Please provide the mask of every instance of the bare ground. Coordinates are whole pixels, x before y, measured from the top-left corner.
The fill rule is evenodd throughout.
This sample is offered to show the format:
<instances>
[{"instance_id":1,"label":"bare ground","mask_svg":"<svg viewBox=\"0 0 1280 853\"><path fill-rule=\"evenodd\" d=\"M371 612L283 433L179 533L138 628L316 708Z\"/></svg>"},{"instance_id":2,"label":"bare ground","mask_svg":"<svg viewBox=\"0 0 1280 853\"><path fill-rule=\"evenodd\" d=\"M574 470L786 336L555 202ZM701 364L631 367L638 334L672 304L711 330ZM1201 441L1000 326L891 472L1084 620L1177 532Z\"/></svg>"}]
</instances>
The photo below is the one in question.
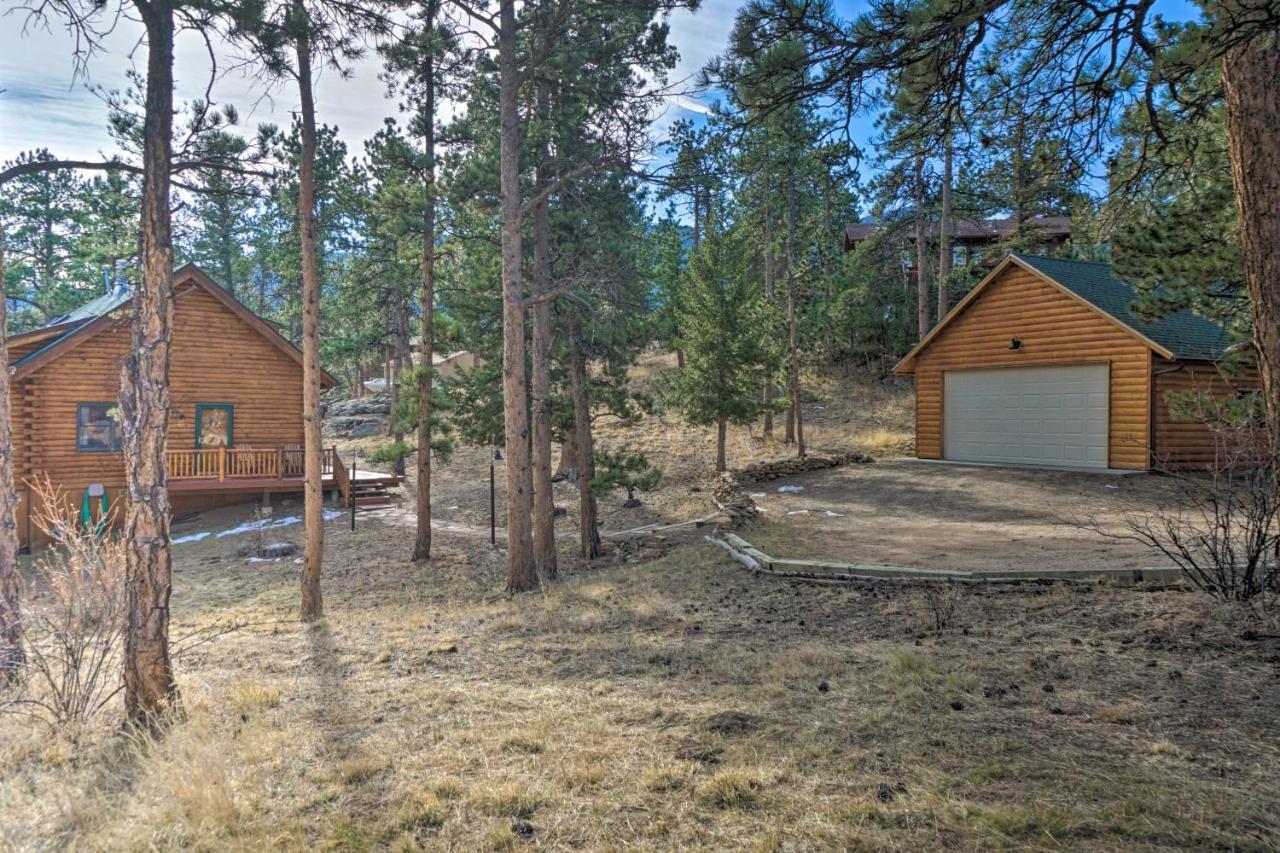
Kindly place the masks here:
<instances>
[{"instance_id":1,"label":"bare ground","mask_svg":"<svg viewBox=\"0 0 1280 853\"><path fill-rule=\"evenodd\" d=\"M234 551L252 535L201 540L175 548L174 635L211 636L176 659L186 717L159 741L115 735L113 718L73 739L0 714L0 849L588 849L1223 849L1264 850L1280 847L1280 628L1189 592L1055 586L1009 591L950 589L956 613L938 630L927 592L909 585L814 587L751 577L711 546L694 544L642 565L582 565L563 547L563 578L536 595L502 595L503 556L474 535L440 529L431 563L407 563L412 531L401 523L365 516L354 534L340 520L329 524L324 585L328 618L314 627L297 623L297 568L291 561L246 565ZM892 463L805 476L799 497L761 486L768 522L750 536L794 551L845 537L839 555L889 562L1037 559L1066 562L1087 541L1053 522L1060 511L1146 506L1159 499L1159 481L1081 478ZM606 501L609 529L705 512L705 433L669 421L615 432L661 456L667 483L637 511ZM902 447L901 392L832 382L815 390L834 447ZM487 523L487 461L469 450L443 469L436 504L446 523ZM781 454L741 429L731 444L735 465ZM786 516L804 500L814 513L839 500L841 517ZM222 529L238 522L242 507L192 522ZM1090 559L1140 560L1139 554L1080 551Z\"/></svg>"},{"instance_id":2,"label":"bare ground","mask_svg":"<svg viewBox=\"0 0 1280 853\"><path fill-rule=\"evenodd\" d=\"M747 538L774 556L934 568L1028 572L1065 569L1140 568L1169 565L1167 560L1147 547L1125 538L1124 518L1152 512L1172 498L1174 485L1169 479L1150 476L1119 476L894 460L809 473L750 487L766 521ZM779 493L779 486L802 486L799 494Z\"/></svg>"},{"instance_id":3,"label":"bare ground","mask_svg":"<svg viewBox=\"0 0 1280 853\"><path fill-rule=\"evenodd\" d=\"M1280 842L1278 643L1243 639L1249 619L1187 593L1049 588L1007 593L960 591L952 626L936 632L922 590L898 587L819 588L752 578L707 545L640 566L576 567L543 595L499 596L501 561L468 539L445 539L429 566L405 563L410 531L371 521L354 534L331 525L325 584L329 619L313 628L296 623L297 573L290 563L245 565L231 556L235 541L197 542L182 552L175 596L175 634L229 619L245 626L186 652L177 661L188 717L160 742L137 742L95 731L79 745L0 719L7 746L0 769L0 845L10 849L262 849L506 849L511 848L646 849L1199 848L1268 849Z\"/></svg>"}]
</instances>

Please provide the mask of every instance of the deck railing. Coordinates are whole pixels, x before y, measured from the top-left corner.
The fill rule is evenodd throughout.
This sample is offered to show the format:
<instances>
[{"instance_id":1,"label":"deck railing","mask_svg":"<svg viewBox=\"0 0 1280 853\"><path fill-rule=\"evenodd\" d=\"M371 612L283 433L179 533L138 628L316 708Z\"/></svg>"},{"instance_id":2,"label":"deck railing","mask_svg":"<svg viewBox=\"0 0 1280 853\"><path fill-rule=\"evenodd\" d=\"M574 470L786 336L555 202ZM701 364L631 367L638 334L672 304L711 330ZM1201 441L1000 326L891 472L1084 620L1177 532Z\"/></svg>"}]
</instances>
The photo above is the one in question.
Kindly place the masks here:
<instances>
[{"instance_id":1,"label":"deck railing","mask_svg":"<svg viewBox=\"0 0 1280 853\"><path fill-rule=\"evenodd\" d=\"M350 475L345 465L334 449L327 457L331 465L332 475L341 497L343 506L350 506L352 498Z\"/></svg>"},{"instance_id":2,"label":"deck railing","mask_svg":"<svg viewBox=\"0 0 1280 853\"><path fill-rule=\"evenodd\" d=\"M303 449L295 447L245 447L166 450L166 463L170 480L287 479L301 479L304 474ZM336 449L331 447L322 450L322 476L333 477L341 464Z\"/></svg>"}]
</instances>

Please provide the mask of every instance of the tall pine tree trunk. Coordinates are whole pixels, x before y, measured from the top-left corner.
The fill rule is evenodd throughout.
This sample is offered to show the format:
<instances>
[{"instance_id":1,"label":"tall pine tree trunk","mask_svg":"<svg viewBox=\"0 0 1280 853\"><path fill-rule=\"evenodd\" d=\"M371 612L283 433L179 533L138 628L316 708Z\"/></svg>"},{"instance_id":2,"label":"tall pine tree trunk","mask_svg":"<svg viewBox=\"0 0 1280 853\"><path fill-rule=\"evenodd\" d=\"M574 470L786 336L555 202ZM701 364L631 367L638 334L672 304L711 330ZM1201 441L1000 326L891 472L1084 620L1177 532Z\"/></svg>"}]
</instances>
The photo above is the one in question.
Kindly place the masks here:
<instances>
[{"instance_id":1,"label":"tall pine tree trunk","mask_svg":"<svg viewBox=\"0 0 1280 853\"><path fill-rule=\"evenodd\" d=\"M772 211L770 201L770 187L767 171L763 185L764 195L763 211L764 215L763 229L764 239L763 261L764 267L764 287L766 301L772 304L775 298L774 288ZM773 436L774 428L772 405L774 397L774 377L770 374L764 378L763 399L765 407L763 426L763 437L770 440Z\"/></svg>"},{"instance_id":2,"label":"tall pine tree trunk","mask_svg":"<svg viewBox=\"0 0 1280 853\"><path fill-rule=\"evenodd\" d=\"M919 339L923 340L929 330L929 306L928 283L926 272L927 268L927 238L924 205L924 157L922 153L916 155L913 179L913 198L915 209L915 232L917 304L917 322Z\"/></svg>"},{"instance_id":3,"label":"tall pine tree trunk","mask_svg":"<svg viewBox=\"0 0 1280 853\"><path fill-rule=\"evenodd\" d=\"M1232 49L1223 60L1223 79L1226 96L1229 150L1240 230L1246 283L1250 299L1254 340L1272 444L1271 452L1280 452L1280 136L1280 84L1280 36L1268 32Z\"/></svg>"},{"instance_id":4,"label":"tall pine tree trunk","mask_svg":"<svg viewBox=\"0 0 1280 853\"><path fill-rule=\"evenodd\" d=\"M397 300L396 369L396 380L394 384L396 395L391 411L391 417L394 443L401 444L405 438L404 427L398 414L398 402L403 393L401 383L405 372L413 369L412 345L409 328L408 295L398 288ZM398 456L394 464L394 473L402 477L406 474L405 456Z\"/></svg>"},{"instance_id":5,"label":"tall pine tree trunk","mask_svg":"<svg viewBox=\"0 0 1280 853\"><path fill-rule=\"evenodd\" d=\"M1029 206L1032 201L1028 190L1027 159L1025 152L1026 142L1026 120L1020 116L1015 121L1012 144L1011 171L1012 209L1014 223L1013 238L1014 245L1019 248L1026 233L1026 224L1030 215Z\"/></svg>"},{"instance_id":6,"label":"tall pine tree trunk","mask_svg":"<svg viewBox=\"0 0 1280 853\"><path fill-rule=\"evenodd\" d=\"M579 495L580 548L582 556L588 560L600 557L601 545L597 520L597 506L592 487L595 472L594 465L594 453L586 360L581 348L578 325L570 317L568 329L570 352L570 377L574 411L574 449L576 453L575 474Z\"/></svg>"},{"instance_id":7,"label":"tall pine tree trunk","mask_svg":"<svg viewBox=\"0 0 1280 853\"><path fill-rule=\"evenodd\" d=\"M551 381L550 368L552 341L550 302L543 298L533 306L532 351L531 355L533 538L536 566L540 576L545 579L557 577L557 564L554 519L554 496L552 488L552 442ZM533 290L540 296L551 290L549 203L545 200L533 208ZM541 192L545 185L547 149L545 143L540 148L535 179L536 191ZM538 101L541 117L547 117L549 106L549 90L544 82L539 84Z\"/></svg>"},{"instance_id":8,"label":"tall pine tree trunk","mask_svg":"<svg viewBox=\"0 0 1280 853\"><path fill-rule=\"evenodd\" d=\"M7 339L7 292L5 281L3 223L0 223L0 687L14 679L25 662L20 619L20 578L18 571L17 497L14 480L11 393Z\"/></svg>"},{"instance_id":9,"label":"tall pine tree trunk","mask_svg":"<svg viewBox=\"0 0 1280 853\"><path fill-rule=\"evenodd\" d=\"M321 578L324 539L321 425L319 401L320 375L319 352L320 298L321 287L315 217L315 167L317 140L313 87L310 24L302 0L294 0L295 25L299 28L296 39L297 68L302 124L298 201L303 289L303 410L304 440L304 517L305 539L304 563L301 578L301 618L306 622L323 617Z\"/></svg>"},{"instance_id":10,"label":"tall pine tree trunk","mask_svg":"<svg viewBox=\"0 0 1280 853\"><path fill-rule=\"evenodd\" d=\"M805 443L801 391L800 351L798 345L797 291L795 244L796 218L795 177L793 168L788 175L787 198L787 230L786 245L787 267L787 300L789 367L789 392L791 396L792 422L798 457L804 458L807 452Z\"/></svg>"},{"instance_id":11,"label":"tall pine tree trunk","mask_svg":"<svg viewBox=\"0 0 1280 853\"><path fill-rule=\"evenodd\" d=\"M174 10L165 0L135 3L147 32L148 55L143 137L142 242L142 281L134 298L131 328L131 350L122 363L120 399L127 496L124 528L126 604L128 617L123 663L126 715L133 724L151 726L178 702L169 647L169 606L171 587L170 507L167 488L165 454L170 406L168 387L173 315L173 252L170 207L170 172L172 152Z\"/></svg>"},{"instance_id":12,"label":"tall pine tree trunk","mask_svg":"<svg viewBox=\"0 0 1280 853\"><path fill-rule=\"evenodd\" d=\"M421 322L421 365L418 374L418 390L416 532L412 559L417 562L430 559L432 540L431 517L431 423L433 399L434 327L435 159L435 128L434 123L436 75L435 53L429 49L425 54L423 77L426 87L422 119L425 165L425 201L422 258L420 306ZM429 2L426 28L434 28L438 7L436 0Z\"/></svg>"},{"instance_id":13,"label":"tall pine tree trunk","mask_svg":"<svg viewBox=\"0 0 1280 853\"><path fill-rule=\"evenodd\" d=\"M948 311L947 281L952 267L951 220L952 214L953 144L950 130L948 130L944 143L944 152L940 207L939 252L937 291L938 304L937 311L938 323L942 321Z\"/></svg>"},{"instance_id":14,"label":"tall pine tree trunk","mask_svg":"<svg viewBox=\"0 0 1280 853\"><path fill-rule=\"evenodd\" d=\"M538 580L532 541L530 435L528 412L528 379L526 373L525 311L522 270L521 197L519 164L522 131L519 107L520 73L514 0L500 0L498 28L501 244L502 270L504 431L506 452L508 590L525 591L537 588Z\"/></svg>"},{"instance_id":15,"label":"tall pine tree trunk","mask_svg":"<svg viewBox=\"0 0 1280 853\"><path fill-rule=\"evenodd\" d=\"M395 413L400 403L400 378L404 369L403 352L400 346L400 333L404 308L401 294L396 294L393 318L395 333L395 340L390 352L389 367L389 381L387 387L389 394L390 417L387 426L387 433L395 442L404 439Z\"/></svg>"}]
</instances>

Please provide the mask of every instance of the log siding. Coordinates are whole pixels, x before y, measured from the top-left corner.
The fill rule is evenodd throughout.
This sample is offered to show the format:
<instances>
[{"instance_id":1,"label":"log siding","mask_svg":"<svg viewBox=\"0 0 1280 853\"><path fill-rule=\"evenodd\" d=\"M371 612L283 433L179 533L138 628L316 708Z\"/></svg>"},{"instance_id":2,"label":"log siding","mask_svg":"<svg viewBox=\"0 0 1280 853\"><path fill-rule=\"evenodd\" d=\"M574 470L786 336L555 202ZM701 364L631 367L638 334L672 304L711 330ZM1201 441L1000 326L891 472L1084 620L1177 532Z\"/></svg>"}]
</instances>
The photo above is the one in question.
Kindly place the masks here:
<instances>
[{"instance_id":1,"label":"log siding","mask_svg":"<svg viewBox=\"0 0 1280 853\"><path fill-rule=\"evenodd\" d=\"M948 370L1099 363L1110 365L1108 466L1119 469L1145 469L1149 467L1151 392L1154 354L1145 342L1032 272L1016 264L1006 264L978 297L967 304L932 341L915 355L916 397L916 448L919 458L943 459L943 388ZM1008 348L1014 338L1022 342L1018 350Z\"/></svg>"},{"instance_id":2,"label":"log siding","mask_svg":"<svg viewBox=\"0 0 1280 853\"><path fill-rule=\"evenodd\" d=\"M213 401L232 404L235 412L234 439L239 448L302 444L302 370L297 358L207 289L211 286L194 280L196 272L177 277L170 382L171 408L168 447L183 450L195 447L196 404ZM87 401L113 401L118 398L120 366L130 344L127 310L69 351L26 374L14 386L14 463L20 492L25 482L46 476L76 504L89 483L104 483L111 501L121 498L125 486L122 453L77 451L77 405ZM175 511L208 504L207 497L174 495ZM24 544L39 544L26 537L26 518L20 517L17 524Z\"/></svg>"},{"instance_id":3,"label":"log siding","mask_svg":"<svg viewBox=\"0 0 1280 853\"><path fill-rule=\"evenodd\" d=\"M1255 391L1261 387L1257 369L1249 369L1227 376L1212 363L1180 362L1159 358L1155 362L1153 388L1153 428L1154 464L1158 467L1172 469L1209 467L1215 462L1216 452L1215 437L1208 424L1186 413L1180 415L1170 403L1171 396L1186 392L1201 393L1217 397L1234 397L1239 394Z\"/></svg>"}]
</instances>

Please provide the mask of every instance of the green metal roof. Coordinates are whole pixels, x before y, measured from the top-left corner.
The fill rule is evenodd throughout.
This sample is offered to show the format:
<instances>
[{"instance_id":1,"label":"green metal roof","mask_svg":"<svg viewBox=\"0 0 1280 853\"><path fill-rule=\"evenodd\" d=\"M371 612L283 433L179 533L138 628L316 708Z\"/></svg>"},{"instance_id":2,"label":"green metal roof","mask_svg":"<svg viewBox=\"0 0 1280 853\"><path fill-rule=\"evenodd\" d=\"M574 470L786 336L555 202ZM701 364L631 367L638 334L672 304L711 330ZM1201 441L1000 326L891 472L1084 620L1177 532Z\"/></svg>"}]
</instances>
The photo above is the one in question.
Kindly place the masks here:
<instances>
[{"instance_id":1,"label":"green metal roof","mask_svg":"<svg viewBox=\"0 0 1280 853\"><path fill-rule=\"evenodd\" d=\"M1142 336L1170 351L1175 359L1213 361L1223 359L1229 342L1229 333L1222 326L1189 310L1182 310L1152 322L1145 321L1129 309L1139 296L1132 286L1114 277L1108 264L1087 262L1020 254L1014 254L1016 259L1040 272Z\"/></svg>"},{"instance_id":2,"label":"green metal roof","mask_svg":"<svg viewBox=\"0 0 1280 853\"><path fill-rule=\"evenodd\" d=\"M64 315L53 319L45 327L95 319L116 309L127 303L132 297L132 291L127 288L120 288L95 298Z\"/></svg>"},{"instance_id":3,"label":"green metal roof","mask_svg":"<svg viewBox=\"0 0 1280 853\"><path fill-rule=\"evenodd\" d=\"M50 328L56 326L68 326L66 331L46 344L13 363L12 367L16 369L62 343L74 335L94 320L111 312L127 304L133 296L129 289L119 289L94 299L66 314L51 320L44 328Z\"/></svg>"}]
</instances>

